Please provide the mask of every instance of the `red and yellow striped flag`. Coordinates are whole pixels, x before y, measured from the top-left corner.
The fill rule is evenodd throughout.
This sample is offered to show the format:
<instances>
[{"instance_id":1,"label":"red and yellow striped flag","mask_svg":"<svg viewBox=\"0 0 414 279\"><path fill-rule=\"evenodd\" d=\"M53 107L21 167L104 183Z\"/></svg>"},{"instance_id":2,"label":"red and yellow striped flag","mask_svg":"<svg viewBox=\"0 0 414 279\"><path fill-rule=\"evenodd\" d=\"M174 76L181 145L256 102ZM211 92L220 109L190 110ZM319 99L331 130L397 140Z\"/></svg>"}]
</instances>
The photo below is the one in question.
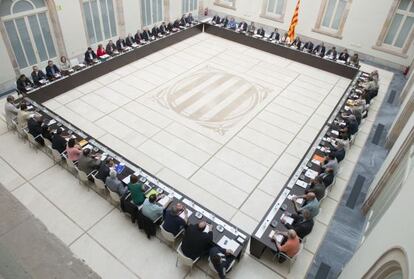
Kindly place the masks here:
<instances>
[{"instance_id":1,"label":"red and yellow striped flag","mask_svg":"<svg viewBox=\"0 0 414 279\"><path fill-rule=\"evenodd\" d=\"M295 38L295 29L298 22L299 11L300 1L302 0L298 0L293 16L291 22L288 33L289 38L292 43Z\"/></svg>"}]
</instances>

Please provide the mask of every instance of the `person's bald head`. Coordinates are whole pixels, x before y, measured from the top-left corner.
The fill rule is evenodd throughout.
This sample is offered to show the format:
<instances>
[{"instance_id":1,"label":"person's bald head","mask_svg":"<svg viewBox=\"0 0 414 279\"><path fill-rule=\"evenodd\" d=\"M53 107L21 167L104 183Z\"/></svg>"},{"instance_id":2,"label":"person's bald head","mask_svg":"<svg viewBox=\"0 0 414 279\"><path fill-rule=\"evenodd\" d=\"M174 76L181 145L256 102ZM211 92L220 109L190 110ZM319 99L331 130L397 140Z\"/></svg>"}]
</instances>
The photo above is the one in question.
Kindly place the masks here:
<instances>
[{"instance_id":1,"label":"person's bald head","mask_svg":"<svg viewBox=\"0 0 414 279\"><path fill-rule=\"evenodd\" d=\"M207 224L205 221L202 221L198 223L198 229L201 231L203 231L205 228Z\"/></svg>"},{"instance_id":2,"label":"person's bald head","mask_svg":"<svg viewBox=\"0 0 414 279\"><path fill-rule=\"evenodd\" d=\"M311 201L315 199L316 198L315 193L311 192L310 192L306 194L306 200L310 200Z\"/></svg>"},{"instance_id":3,"label":"person's bald head","mask_svg":"<svg viewBox=\"0 0 414 279\"><path fill-rule=\"evenodd\" d=\"M296 234L295 230L291 229L289 230L288 230L287 234L289 239L293 239L296 238L297 234Z\"/></svg>"}]
</instances>

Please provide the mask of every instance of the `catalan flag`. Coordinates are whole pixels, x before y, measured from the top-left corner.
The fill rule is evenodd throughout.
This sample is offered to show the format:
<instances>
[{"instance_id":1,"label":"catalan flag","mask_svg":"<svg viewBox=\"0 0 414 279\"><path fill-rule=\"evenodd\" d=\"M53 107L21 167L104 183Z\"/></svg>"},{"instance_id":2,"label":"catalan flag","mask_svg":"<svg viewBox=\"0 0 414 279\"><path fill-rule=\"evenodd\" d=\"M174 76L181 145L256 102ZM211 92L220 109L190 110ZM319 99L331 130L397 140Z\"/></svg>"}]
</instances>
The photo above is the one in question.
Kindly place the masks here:
<instances>
[{"instance_id":1,"label":"catalan flag","mask_svg":"<svg viewBox=\"0 0 414 279\"><path fill-rule=\"evenodd\" d=\"M299 11L300 3L301 0L298 0L293 16L291 22L288 32L288 35L292 43L295 38L295 29L298 22Z\"/></svg>"}]
</instances>

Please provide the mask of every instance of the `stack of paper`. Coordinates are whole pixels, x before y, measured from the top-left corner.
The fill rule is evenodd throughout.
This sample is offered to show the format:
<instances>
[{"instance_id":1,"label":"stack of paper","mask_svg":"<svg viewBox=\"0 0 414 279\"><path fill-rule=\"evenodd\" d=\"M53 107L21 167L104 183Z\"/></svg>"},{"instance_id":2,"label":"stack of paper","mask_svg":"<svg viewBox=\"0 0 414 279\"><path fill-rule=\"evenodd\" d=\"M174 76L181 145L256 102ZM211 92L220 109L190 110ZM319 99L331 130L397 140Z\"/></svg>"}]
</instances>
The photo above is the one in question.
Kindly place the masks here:
<instances>
[{"instance_id":1,"label":"stack of paper","mask_svg":"<svg viewBox=\"0 0 414 279\"><path fill-rule=\"evenodd\" d=\"M218 245L222 248L228 250L230 250L234 252L238 249L240 245L235 241L230 239L226 236L224 236L219 240Z\"/></svg>"}]
</instances>

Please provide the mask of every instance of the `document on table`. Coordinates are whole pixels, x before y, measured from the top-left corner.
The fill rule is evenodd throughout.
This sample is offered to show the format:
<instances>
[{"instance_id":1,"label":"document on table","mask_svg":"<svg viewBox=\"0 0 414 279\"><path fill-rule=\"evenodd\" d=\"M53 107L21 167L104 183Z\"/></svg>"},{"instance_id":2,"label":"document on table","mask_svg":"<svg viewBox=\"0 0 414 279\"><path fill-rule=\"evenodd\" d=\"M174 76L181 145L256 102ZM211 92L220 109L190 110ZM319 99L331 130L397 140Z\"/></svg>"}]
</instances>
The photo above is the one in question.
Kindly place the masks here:
<instances>
[{"instance_id":1,"label":"document on table","mask_svg":"<svg viewBox=\"0 0 414 279\"><path fill-rule=\"evenodd\" d=\"M314 171L315 170L308 169L305 174L306 177L313 179L318 175L318 172Z\"/></svg>"},{"instance_id":2,"label":"document on table","mask_svg":"<svg viewBox=\"0 0 414 279\"><path fill-rule=\"evenodd\" d=\"M55 119L51 119L48 124L48 126L50 126L56 123L56 120Z\"/></svg>"},{"instance_id":3,"label":"document on table","mask_svg":"<svg viewBox=\"0 0 414 279\"><path fill-rule=\"evenodd\" d=\"M165 207L171 200L168 196L164 196L164 197L157 201L157 203L158 203L163 207Z\"/></svg>"},{"instance_id":4,"label":"document on table","mask_svg":"<svg viewBox=\"0 0 414 279\"><path fill-rule=\"evenodd\" d=\"M280 220L284 220L285 223L292 225L294 220L293 218L288 216L284 214L283 214L280 219Z\"/></svg>"},{"instance_id":5,"label":"document on table","mask_svg":"<svg viewBox=\"0 0 414 279\"><path fill-rule=\"evenodd\" d=\"M182 217L180 218L185 219L185 211L182 211L179 215L179 217ZM192 214L193 212L191 210L187 209L188 219ZM207 226L206 227L207 229Z\"/></svg>"},{"instance_id":6,"label":"document on table","mask_svg":"<svg viewBox=\"0 0 414 279\"><path fill-rule=\"evenodd\" d=\"M304 181L299 179L296 181L296 185L297 185L305 189L307 188L308 185L309 184Z\"/></svg>"},{"instance_id":7,"label":"document on table","mask_svg":"<svg viewBox=\"0 0 414 279\"><path fill-rule=\"evenodd\" d=\"M218 244L221 248L235 252L240 246L236 241L230 239L226 236L225 235L219 240Z\"/></svg>"}]
</instances>

